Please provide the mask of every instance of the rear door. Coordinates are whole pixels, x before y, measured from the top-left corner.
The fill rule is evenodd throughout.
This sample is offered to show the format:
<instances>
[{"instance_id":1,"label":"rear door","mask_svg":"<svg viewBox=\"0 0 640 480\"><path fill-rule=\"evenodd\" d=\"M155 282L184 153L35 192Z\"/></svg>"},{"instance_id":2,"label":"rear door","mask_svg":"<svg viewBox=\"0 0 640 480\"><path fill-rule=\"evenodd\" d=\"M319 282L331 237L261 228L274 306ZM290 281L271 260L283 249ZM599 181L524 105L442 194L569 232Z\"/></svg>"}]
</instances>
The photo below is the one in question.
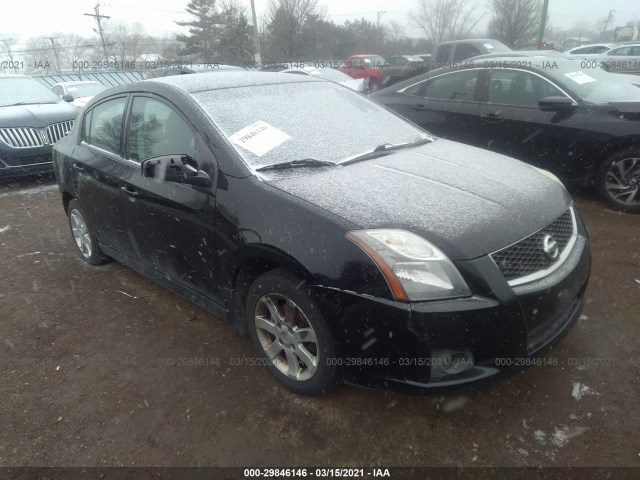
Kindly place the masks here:
<instances>
[{"instance_id":1,"label":"rear door","mask_svg":"<svg viewBox=\"0 0 640 480\"><path fill-rule=\"evenodd\" d=\"M122 252L130 252L130 241L128 236L125 206L121 192L122 183L120 179L125 168L122 156L122 129L124 114L129 97L124 95L109 98L93 107L82 116L82 134L81 143L75 147L73 154L74 161L72 166L76 193L79 200L85 209L96 232L100 243Z\"/></svg>"}]
</instances>

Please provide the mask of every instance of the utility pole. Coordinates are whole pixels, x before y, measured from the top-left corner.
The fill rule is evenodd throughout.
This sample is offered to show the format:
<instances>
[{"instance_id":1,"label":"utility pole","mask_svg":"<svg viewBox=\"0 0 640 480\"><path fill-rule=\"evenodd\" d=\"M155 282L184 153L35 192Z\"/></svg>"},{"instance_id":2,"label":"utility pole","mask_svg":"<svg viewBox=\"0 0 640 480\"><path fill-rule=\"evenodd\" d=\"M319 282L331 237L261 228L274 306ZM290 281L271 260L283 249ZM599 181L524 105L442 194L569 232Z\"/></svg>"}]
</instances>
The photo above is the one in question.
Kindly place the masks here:
<instances>
[{"instance_id":1,"label":"utility pole","mask_svg":"<svg viewBox=\"0 0 640 480\"><path fill-rule=\"evenodd\" d=\"M57 69L57 73L61 73L60 61L59 58L55 43L53 37L48 37L51 42L56 60Z\"/></svg>"},{"instance_id":2,"label":"utility pole","mask_svg":"<svg viewBox=\"0 0 640 480\"><path fill-rule=\"evenodd\" d=\"M549 0L544 0L541 17L540 26L537 42L539 48L543 47L542 46L546 24L548 9Z\"/></svg>"},{"instance_id":3,"label":"utility pole","mask_svg":"<svg viewBox=\"0 0 640 480\"><path fill-rule=\"evenodd\" d=\"M98 32L100 36L103 50L104 60L108 60L107 49L101 22L102 19L110 19L110 16L100 15L99 10L100 4L98 3L94 8L95 14L86 13L83 15L93 17L97 20Z\"/></svg>"},{"instance_id":4,"label":"utility pole","mask_svg":"<svg viewBox=\"0 0 640 480\"><path fill-rule=\"evenodd\" d=\"M251 0L251 7L253 22L254 37L255 53L255 63L258 68L261 64L261 53L259 37L257 23L255 7L254 0Z\"/></svg>"},{"instance_id":5,"label":"utility pole","mask_svg":"<svg viewBox=\"0 0 640 480\"><path fill-rule=\"evenodd\" d=\"M610 10L610 11L603 25L602 32L605 32L607 28L609 23L612 19L613 18L613 14L615 10Z\"/></svg>"},{"instance_id":6,"label":"utility pole","mask_svg":"<svg viewBox=\"0 0 640 480\"><path fill-rule=\"evenodd\" d=\"M376 32L376 49L380 49L380 36L379 32L380 26L380 20L381 16L388 12L385 11L377 11ZM375 52L378 53L380 52Z\"/></svg>"},{"instance_id":7,"label":"utility pole","mask_svg":"<svg viewBox=\"0 0 640 480\"><path fill-rule=\"evenodd\" d=\"M10 47L6 39L3 39L3 41L7 50L9 57L12 64L13 62L12 52Z\"/></svg>"}]
</instances>

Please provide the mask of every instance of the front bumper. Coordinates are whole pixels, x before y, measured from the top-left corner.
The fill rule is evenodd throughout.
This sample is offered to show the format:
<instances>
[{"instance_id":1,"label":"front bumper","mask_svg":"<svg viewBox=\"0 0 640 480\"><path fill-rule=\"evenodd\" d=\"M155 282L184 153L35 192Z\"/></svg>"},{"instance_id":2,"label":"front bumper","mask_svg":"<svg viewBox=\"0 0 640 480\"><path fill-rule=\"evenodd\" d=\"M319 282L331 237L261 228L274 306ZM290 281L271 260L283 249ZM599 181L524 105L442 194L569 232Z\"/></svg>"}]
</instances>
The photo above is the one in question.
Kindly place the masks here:
<instances>
[{"instance_id":1,"label":"front bumper","mask_svg":"<svg viewBox=\"0 0 640 480\"><path fill-rule=\"evenodd\" d=\"M18 177L41 173L53 172L52 155L52 145L45 145L37 147L16 149L4 146L0 150L0 179L5 179Z\"/></svg>"},{"instance_id":2,"label":"front bumper","mask_svg":"<svg viewBox=\"0 0 640 480\"><path fill-rule=\"evenodd\" d=\"M559 268L544 278L514 287L510 287L494 262L487 256L456 264L472 289L473 296L469 298L430 302L402 303L348 293L325 290L318 295L338 345L338 358L325 360L340 366L346 383L412 394L453 393L477 389L520 371L522 367L534 364L530 359L542 356L567 333L580 315L589 276L591 263L588 237L583 225L579 221L578 238L570 254ZM435 364L433 353L443 349L472 352L475 367L462 373L432 379L432 368Z\"/></svg>"}]
</instances>

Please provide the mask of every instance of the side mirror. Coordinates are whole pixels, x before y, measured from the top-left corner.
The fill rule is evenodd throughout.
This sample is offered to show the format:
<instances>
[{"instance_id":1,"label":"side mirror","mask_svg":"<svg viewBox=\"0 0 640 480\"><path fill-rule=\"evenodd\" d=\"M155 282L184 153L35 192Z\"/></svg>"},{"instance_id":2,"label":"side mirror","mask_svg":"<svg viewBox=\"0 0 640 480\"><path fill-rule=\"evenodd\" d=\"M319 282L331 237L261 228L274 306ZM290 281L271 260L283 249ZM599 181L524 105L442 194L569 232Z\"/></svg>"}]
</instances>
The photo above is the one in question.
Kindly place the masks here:
<instances>
[{"instance_id":1,"label":"side mirror","mask_svg":"<svg viewBox=\"0 0 640 480\"><path fill-rule=\"evenodd\" d=\"M179 183L197 186L208 186L211 182L210 176L205 172L199 169L198 165L195 159L185 154L174 154L155 157L143 161L141 165L141 170L142 176L149 178L154 178L160 181Z\"/></svg>"},{"instance_id":2,"label":"side mirror","mask_svg":"<svg viewBox=\"0 0 640 480\"><path fill-rule=\"evenodd\" d=\"M65 94L61 97L64 101L69 102L73 102L75 100L73 96L69 94Z\"/></svg>"},{"instance_id":3,"label":"side mirror","mask_svg":"<svg viewBox=\"0 0 640 480\"><path fill-rule=\"evenodd\" d=\"M570 110L574 108L574 102L570 98L563 96L548 96L550 97L545 97L539 100L538 104L540 111L566 111Z\"/></svg>"}]
</instances>

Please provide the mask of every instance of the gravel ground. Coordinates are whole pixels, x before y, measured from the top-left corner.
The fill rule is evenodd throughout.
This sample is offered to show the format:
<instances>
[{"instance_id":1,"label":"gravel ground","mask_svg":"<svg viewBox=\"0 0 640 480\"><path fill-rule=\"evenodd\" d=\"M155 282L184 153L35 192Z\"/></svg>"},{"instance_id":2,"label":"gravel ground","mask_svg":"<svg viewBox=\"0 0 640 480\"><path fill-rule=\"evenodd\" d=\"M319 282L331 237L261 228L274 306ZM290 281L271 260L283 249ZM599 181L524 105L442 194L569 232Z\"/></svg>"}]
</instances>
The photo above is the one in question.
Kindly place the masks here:
<instances>
[{"instance_id":1,"label":"gravel ground","mask_svg":"<svg viewBox=\"0 0 640 480\"><path fill-rule=\"evenodd\" d=\"M324 398L300 398L281 387L262 368L245 364L254 355L248 338L234 335L226 323L118 263L92 268L81 261L73 243L54 181L29 181L0 187L0 466L330 466L640 466L640 418L637 407L640 396L640 215L618 214L587 195L578 194L577 202L592 236L593 269L584 312L574 329L546 358L557 358L558 366L537 366L489 389L465 397L419 398L342 386ZM163 366L162 362L204 358L209 365Z\"/></svg>"}]
</instances>

